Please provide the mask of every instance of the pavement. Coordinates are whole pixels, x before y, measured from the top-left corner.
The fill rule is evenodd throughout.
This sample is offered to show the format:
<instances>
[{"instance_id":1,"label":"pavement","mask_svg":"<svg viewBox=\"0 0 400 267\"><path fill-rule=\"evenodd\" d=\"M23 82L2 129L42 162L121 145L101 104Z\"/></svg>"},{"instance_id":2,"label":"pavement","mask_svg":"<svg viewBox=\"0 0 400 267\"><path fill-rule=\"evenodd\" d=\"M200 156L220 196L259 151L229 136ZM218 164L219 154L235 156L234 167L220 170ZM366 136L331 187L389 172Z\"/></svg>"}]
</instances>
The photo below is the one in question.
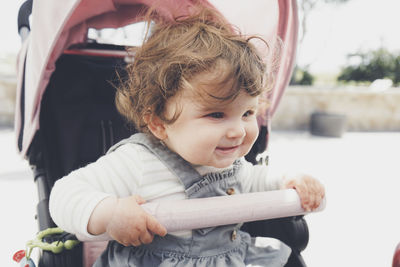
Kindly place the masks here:
<instances>
[{"instance_id":1,"label":"pavement","mask_svg":"<svg viewBox=\"0 0 400 267\"><path fill-rule=\"evenodd\" d=\"M310 241L303 255L308 267L350 267L361 266L366 267L391 266L394 249L400 241L400 215L399 211L400 197L400 165L398 159L400 148L400 132L380 132L372 133L348 132L341 138L332 138L312 136L307 132L291 132L273 131L269 148L271 175L287 171L308 173L319 179L325 185L327 194L327 205L324 211L306 215L310 233ZM28 164L17 155L12 129L4 128L0 130L0 200L1 218L0 237L4 240L0 244L0 266L18 266L11 259L13 252L24 248L26 241L33 238L38 228L34 219L37 193Z\"/></svg>"}]
</instances>

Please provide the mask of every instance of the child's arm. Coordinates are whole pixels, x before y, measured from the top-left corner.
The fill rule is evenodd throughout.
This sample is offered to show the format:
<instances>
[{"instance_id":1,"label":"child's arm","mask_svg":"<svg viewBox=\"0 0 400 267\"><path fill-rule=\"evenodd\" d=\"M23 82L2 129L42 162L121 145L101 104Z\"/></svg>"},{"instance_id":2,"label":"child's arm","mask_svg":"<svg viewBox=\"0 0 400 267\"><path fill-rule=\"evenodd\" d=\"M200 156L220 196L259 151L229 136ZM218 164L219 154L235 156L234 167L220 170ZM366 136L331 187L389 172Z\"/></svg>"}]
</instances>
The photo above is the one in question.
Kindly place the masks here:
<instances>
[{"instance_id":1,"label":"child's arm","mask_svg":"<svg viewBox=\"0 0 400 267\"><path fill-rule=\"evenodd\" d=\"M135 246L151 243L155 234L162 236L166 236L167 230L154 217L147 213L139 206L145 202L140 196L136 195L131 197L121 198L109 197L100 202L93 211L89 220L88 227L88 233L95 235L106 233L113 239L126 246L132 245Z\"/></svg>"},{"instance_id":2,"label":"child's arm","mask_svg":"<svg viewBox=\"0 0 400 267\"><path fill-rule=\"evenodd\" d=\"M301 204L305 211L311 211L317 209L325 195L325 191L323 185L316 179L308 175L301 174L289 175L270 175L268 172L268 167L263 165L253 165L247 161L242 161L243 165L243 179L242 183L244 187L244 192L255 192L285 189L295 189L299 195L301 202Z\"/></svg>"},{"instance_id":3,"label":"child's arm","mask_svg":"<svg viewBox=\"0 0 400 267\"><path fill-rule=\"evenodd\" d=\"M138 190L138 186L141 182L140 156L132 146L122 146L114 152L102 157L97 161L75 171L57 181L53 187L50 196L49 203L50 213L55 223L60 227L66 231L77 235L80 239L91 240L95 240L103 238L97 234L105 233L114 235L116 239L121 240L120 235L116 234L115 224L109 224L112 218L125 218L142 214L142 209L135 213L135 207L138 207L137 201L130 200L130 196L135 195ZM130 210L127 208L128 202L134 206ZM144 242L148 242L148 237L144 236ZM158 233L152 227L151 222L149 228ZM89 220L91 220L91 224L89 229ZM139 221L139 229L142 229ZM124 212L127 214L120 214Z\"/></svg>"}]
</instances>

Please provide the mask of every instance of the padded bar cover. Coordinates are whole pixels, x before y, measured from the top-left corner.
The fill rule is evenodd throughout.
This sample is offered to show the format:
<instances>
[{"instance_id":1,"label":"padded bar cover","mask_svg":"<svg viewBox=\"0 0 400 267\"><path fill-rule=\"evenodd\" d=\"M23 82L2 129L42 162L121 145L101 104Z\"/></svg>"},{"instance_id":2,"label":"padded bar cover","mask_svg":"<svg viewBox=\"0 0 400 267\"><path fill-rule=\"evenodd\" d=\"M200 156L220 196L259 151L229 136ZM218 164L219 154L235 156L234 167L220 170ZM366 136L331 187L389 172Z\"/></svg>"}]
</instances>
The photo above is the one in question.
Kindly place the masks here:
<instances>
[{"instance_id":1,"label":"padded bar cover","mask_svg":"<svg viewBox=\"0 0 400 267\"><path fill-rule=\"evenodd\" d=\"M302 215L309 213L303 210L301 206L299 197L297 193L294 189L279 190L262 192L240 194L227 196L204 198L165 201L161 202L152 202L141 205L144 209L152 215L170 232L195 229L253 221L269 219ZM322 211L325 207L325 198L318 209L313 212ZM92 241L80 236L79 236L80 241ZM96 241L107 239L103 234L101 239L95 238Z\"/></svg>"}]
</instances>

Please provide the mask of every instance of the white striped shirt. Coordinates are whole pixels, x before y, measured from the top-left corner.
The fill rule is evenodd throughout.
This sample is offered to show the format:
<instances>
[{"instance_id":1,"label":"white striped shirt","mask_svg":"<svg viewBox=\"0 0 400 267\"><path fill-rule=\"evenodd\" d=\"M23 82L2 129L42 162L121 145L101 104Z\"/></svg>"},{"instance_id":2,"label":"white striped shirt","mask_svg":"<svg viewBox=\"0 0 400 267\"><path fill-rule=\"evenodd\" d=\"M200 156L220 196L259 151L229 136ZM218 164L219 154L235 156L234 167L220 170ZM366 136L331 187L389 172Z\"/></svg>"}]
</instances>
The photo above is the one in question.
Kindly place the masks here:
<instances>
[{"instance_id":1,"label":"white striped shirt","mask_svg":"<svg viewBox=\"0 0 400 267\"><path fill-rule=\"evenodd\" d=\"M139 195L148 202L156 201L186 199L185 188L178 178L152 153L140 145L128 143L119 147L115 151L100 158L95 162L72 172L55 183L50 196L50 213L55 223L65 231L90 238L94 237L87 232L87 226L91 215L96 206L100 201L109 196L126 197L133 195ZM254 166L242 158L242 167L238 177L242 184L244 192L253 192L279 189L281 185L280 179L267 179L267 166ZM195 169L202 175L209 172L221 171L222 169L206 166L200 166ZM172 233L178 236L191 234L187 231L179 233Z\"/></svg>"}]
</instances>

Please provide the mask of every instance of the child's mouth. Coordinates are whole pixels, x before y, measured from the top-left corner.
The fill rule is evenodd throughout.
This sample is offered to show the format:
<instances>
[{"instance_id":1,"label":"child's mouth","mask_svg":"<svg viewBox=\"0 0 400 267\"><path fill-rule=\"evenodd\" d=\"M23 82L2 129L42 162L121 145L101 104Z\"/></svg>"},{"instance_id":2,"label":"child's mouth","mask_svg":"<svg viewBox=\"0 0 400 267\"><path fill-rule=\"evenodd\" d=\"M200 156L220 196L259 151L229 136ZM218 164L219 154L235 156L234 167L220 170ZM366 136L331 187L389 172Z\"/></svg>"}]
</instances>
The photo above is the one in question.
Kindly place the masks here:
<instances>
[{"instance_id":1,"label":"child's mouth","mask_svg":"<svg viewBox=\"0 0 400 267\"><path fill-rule=\"evenodd\" d=\"M237 146L221 147L217 147L216 150L221 153L227 154L235 151L239 146L238 144Z\"/></svg>"}]
</instances>

